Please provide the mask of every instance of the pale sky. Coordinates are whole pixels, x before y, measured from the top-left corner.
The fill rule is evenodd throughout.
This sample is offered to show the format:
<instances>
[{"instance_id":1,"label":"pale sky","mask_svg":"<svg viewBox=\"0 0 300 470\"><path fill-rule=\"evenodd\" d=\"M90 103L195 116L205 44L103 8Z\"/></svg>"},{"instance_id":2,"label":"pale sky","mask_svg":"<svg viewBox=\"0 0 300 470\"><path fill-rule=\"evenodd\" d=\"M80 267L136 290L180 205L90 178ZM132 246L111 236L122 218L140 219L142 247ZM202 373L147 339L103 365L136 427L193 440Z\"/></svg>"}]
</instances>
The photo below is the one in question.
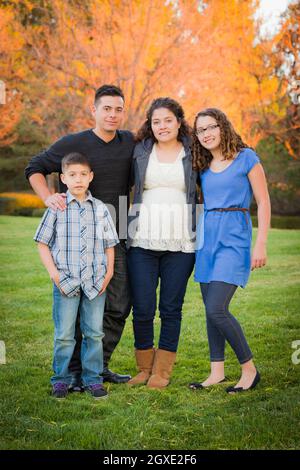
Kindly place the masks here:
<instances>
[{"instance_id":1,"label":"pale sky","mask_svg":"<svg viewBox=\"0 0 300 470\"><path fill-rule=\"evenodd\" d=\"M261 30L262 34L276 34L280 19L280 14L284 12L287 8L288 4L293 2L293 0L260 0L260 6L257 11L257 15L263 19L263 25Z\"/></svg>"}]
</instances>

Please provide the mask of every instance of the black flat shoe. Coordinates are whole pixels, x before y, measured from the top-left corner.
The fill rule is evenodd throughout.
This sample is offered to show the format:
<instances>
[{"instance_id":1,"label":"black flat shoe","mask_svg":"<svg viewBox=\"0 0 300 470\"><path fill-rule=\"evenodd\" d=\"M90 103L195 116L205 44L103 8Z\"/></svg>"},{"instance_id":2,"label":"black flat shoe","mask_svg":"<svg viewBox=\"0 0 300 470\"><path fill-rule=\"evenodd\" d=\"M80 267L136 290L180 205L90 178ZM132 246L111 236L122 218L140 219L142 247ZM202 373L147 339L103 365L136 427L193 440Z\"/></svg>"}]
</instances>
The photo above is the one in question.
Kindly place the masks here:
<instances>
[{"instance_id":1,"label":"black flat shoe","mask_svg":"<svg viewBox=\"0 0 300 470\"><path fill-rule=\"evenodd\" d=\"M214 384L207 386L203 386L202 383L197 382L191 383L189 384L189 388L192 390L206 389L222 383L227 381L228 380L225 376L225 378L215 384Z\"/></svg>"},{"instance_id":2,"label":"black flat shoe","mask_svg":"<svg viewBox=\"0 0 300 470\"><path fill-rule=\"evenodd\" d=\"M108 382L112 383L117 384L127 383L131 378L131 376L129 375L124 375L118 374L113 372L107 368L103 368L103 373L101 374L103 378L103 382Z\"/></svg>"},{"instance_id":3,"label":"black flat shoe","mask_svg":"<svg viewBox=\"0 0 300 470\"><path fill-rule=\"evenodd\" d=\"M245 389L242 387L234 387L232 386L227 388L226 391L228 393L238 393L247 391L255 388L260 381L261 377L260 378L260 374L257 369L256 375L252 383L249 388Z\"/></svg>"}]
</instances>

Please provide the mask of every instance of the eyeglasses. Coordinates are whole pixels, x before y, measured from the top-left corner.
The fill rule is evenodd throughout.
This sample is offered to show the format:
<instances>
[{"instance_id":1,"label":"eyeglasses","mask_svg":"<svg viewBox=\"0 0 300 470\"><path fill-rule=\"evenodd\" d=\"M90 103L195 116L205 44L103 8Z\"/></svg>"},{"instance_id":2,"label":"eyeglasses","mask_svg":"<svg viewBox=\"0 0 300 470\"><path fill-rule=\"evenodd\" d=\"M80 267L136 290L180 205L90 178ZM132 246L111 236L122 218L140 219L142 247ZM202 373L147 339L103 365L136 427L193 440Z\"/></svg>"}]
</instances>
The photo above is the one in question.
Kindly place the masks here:
<instances>
[{"instance_id":1,"label":"eyeglasses","mask_svg":"<svg viewBox=\"0 0 300 470\"><path fill-rule=\"evenodd\" d=\"M207 131L214 131L220 126L217 124L211 124L213 125L209 125L205 128L200 128L196 129L196 135L201 136L203 136L205 132L205 131L209 130Z\"/></svg>"}]
</instances>

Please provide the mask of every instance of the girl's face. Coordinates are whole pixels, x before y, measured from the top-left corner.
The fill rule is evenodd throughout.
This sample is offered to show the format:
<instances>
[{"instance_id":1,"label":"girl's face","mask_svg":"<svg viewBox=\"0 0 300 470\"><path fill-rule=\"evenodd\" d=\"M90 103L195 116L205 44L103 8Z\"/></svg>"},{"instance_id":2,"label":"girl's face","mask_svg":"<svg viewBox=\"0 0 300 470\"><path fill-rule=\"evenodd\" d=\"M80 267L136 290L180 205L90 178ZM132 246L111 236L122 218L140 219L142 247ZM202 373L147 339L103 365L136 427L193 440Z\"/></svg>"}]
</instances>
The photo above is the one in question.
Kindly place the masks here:
<instances>
[{"instance_id":1,"label":"girl's face","mask_svg":"<svg viewBox=\"0 0 300 470\"><path fill-rule=\"evenodd\" d=\"M221 143L221 136L219 124L217 122L213 117L209 116L201 116L197 119L196 126L196 133L200 143L205 148L210 151L215 150L219 148Z\"/></svg>"},{"instance_id":2,"label":"girl's face","mask_svg":"<svg viewBox=\"0 0 300 470\"><path fill-rule=\"evenodd\" d=\"M176 117L169 109L165 108L158 108L153 112L151 122L151 126L153 133L155 137L158 142L168 142L172 140L177 139L179 129L181 124L178 121Z\"/></svg>"}]
</instances>

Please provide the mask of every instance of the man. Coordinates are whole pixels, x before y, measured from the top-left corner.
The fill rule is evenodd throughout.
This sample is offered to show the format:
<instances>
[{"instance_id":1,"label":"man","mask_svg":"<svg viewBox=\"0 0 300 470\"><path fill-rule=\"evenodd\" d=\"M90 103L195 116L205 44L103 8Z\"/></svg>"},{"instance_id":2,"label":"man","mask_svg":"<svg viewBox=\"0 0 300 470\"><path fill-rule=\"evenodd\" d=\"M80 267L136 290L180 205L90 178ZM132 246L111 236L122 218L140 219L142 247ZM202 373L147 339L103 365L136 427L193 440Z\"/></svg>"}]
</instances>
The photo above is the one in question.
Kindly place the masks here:
<instances>
[{"instance_id":1,"label":"man","mask_svg":"<svg viewBox=\"0 0 300 470\"><path fill-rule=\"evenodd\" d=\"M47 186L46 175L55 172L61 173L61 159L70 152L80 152L87 155L94 172L94 178L90 185L90 191L94 197L104 202L108 207L112 206L117 230L119 234L120 242L115 249L115 258L114 275L108 286L103 325L105 336L103 342L104 361L103 380L114 383L124 383L132 378L128 375L122 375L112 372L108 367L109 360L121 337L131 306L126 260L125 235L120 237L120 224L119 197L129 197L130 173L134 141L132 132L119 130L124 114L124 96L120 88L112 85L103 85L96 91L94 104L91 109L95 122L95 128L64 136L45 151L32 158L25 170L25 174L34 190L44 202L46 206L59 210L66 210L65 197L65 186L60 182L60 189L61 193L51 194ZM80 380L81 367L80 354L82 335L80 329L79 318L77 318L76 331L76 347L69 367L73 374L74 379L72 385L74 391L82 391ZM127 204L123 212L127 210Z\"/></svg>"}]
</instances>

